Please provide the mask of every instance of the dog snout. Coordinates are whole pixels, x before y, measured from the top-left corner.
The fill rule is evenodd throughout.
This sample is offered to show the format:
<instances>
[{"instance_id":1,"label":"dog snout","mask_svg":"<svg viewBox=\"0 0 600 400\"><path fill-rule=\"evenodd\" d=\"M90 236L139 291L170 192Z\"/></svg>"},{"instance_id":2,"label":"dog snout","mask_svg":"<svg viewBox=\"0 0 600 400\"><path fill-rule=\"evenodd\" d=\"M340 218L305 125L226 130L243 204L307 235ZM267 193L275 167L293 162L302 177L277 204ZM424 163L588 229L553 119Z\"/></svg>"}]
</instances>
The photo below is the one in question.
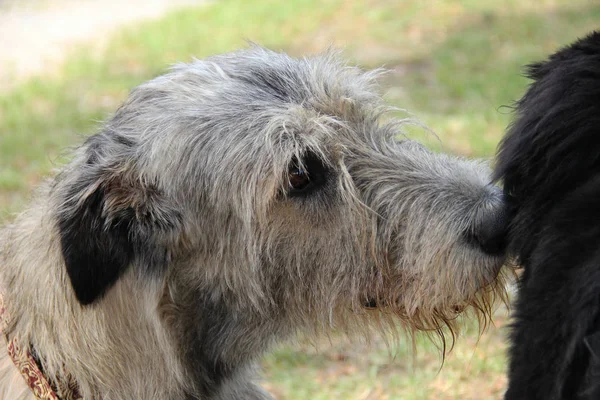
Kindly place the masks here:
<instances>
[{"instance_id":1,"label":"dog snout","mask_svg":"<svg viewBox=\"0 0 600 400\"><path fill-rule=\"evenodd\" d=\"M472 235L475 242L485 253L493 255L498 255L504 252L506 248L508 231L509 217L504 195L501 189L491 184L487 189L485 196L479 207L472 231Z\"/></svg>"}]
</instances>

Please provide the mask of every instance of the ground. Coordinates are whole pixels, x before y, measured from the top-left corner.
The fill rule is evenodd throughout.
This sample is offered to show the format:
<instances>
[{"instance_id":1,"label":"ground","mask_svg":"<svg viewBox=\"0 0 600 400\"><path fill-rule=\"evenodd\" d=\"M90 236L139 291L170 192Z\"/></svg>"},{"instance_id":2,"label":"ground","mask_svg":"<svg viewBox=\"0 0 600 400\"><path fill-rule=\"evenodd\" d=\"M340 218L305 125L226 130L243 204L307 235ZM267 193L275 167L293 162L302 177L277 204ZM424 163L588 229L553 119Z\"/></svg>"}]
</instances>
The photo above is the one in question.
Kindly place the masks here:
<instances>
[{"instance_id":1,"label":"ground","mask_svg":"<svg viewBox=\"0 0 600 400\"><path fill-rule=\"evenodd\" d=\"M83 136L92 133L138 83L164 72L171 64L243 47L250 40L297 55L314 54L332 45L343 49L350 61L366 68L384 65L390 70L382 82L388 102L407 110L432 129L436 136L416 128L406 134L425 141L432 148L472 157L491 158L510 118L510 104L524 92L527 82L521 75L523 65L539 59L598 26L600 5L588 0L495 1L491 0L286 0L222 0L178 10L171 9L189 1L109 0L20 0L20 10L0 0L0 105L0 222L10 222L13 213L23 208L34 185L65 159L63 148L79 143ZM265 386L280 399L457 399L472 400L500 399L505 387L507 312L502 306L496 313L495 323L480 337L477 327L467 322L464 333L443 363L438 349L423 337L418 337L415 354L409 340L387 349L383 341L374 337L370 348L359 341L351 344L337 335L317 344L301 341L283 346L264 360Z\"/></svg>"},{"instance_id":2,"label":"ground","mask_svg":"<svg viewBox=\"0 0 600 400\"><path fill-rule=\"evenodd\" d=\"M3 39L0 43L0 63L3 67L0 71L0 85L6 86L15 84L15 79L22 80L33 75L55 72L71 49L78 45L94 46L98 51L102 51L110 34L121 26L143 20L155 19L174 9L207 2L204 0L87 0L83 1L71 0L0 0L0 35Z\"/></svg>"}]
</instances>

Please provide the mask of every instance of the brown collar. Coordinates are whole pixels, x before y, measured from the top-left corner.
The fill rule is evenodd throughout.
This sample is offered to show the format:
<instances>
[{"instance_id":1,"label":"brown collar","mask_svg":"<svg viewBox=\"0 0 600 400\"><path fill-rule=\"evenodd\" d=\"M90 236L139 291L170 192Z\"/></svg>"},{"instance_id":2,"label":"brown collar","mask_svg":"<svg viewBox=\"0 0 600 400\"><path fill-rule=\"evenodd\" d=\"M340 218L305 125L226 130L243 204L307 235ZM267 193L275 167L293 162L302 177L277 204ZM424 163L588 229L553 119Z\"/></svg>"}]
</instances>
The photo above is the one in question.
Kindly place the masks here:
<instances>
[{"instance_id":1,"label":"brown collar","mask_svg":"<svg viewBox=\"0 0 600 400\"><path fill-rule=\"evenodd\" d=\"M0 291L0 333L4 335L7 343L7 353L33 393L38 400L84 400L79 393L76 382L70 380L67 385L63 385L57 390L51 385L49 381L44 375L38 362L28 349L23 348L17 337L9 337L5 330L10 320L3 295Z\"/></svg>"}]
</instances>

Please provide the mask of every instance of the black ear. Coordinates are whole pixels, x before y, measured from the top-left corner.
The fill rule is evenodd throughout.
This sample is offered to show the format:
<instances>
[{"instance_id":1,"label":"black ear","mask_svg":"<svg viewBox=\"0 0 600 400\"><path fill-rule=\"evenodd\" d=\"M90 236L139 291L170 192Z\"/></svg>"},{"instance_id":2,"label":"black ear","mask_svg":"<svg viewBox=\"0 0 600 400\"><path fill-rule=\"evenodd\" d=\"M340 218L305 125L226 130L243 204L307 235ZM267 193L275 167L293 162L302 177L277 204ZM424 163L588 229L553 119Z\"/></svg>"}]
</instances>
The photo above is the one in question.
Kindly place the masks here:
<instances>
[{"instance_id":1,"label":"black ear","mask_svg":"<svg viewBox=\"0 0 600 400\"><path fill-rule=\"evenodd\" d=\"M60 233L62 250L68 274L77 298L84 305L89 304L102 295L108 288L112 286L131 264L133 256L133 246L128 233L130 221L126 218L121 218L109 221L103 212L105 203L105 188L99 187L79 203L67 208L66 212L59 216L58 225ZM70 201L77 202L76 197Z\"/></svg>"},{"instance_id":2,"label":"black ear","mask_svg":"<svg viewBox=\"0 0 600 400\"><path fill-rule=\"evenodd\" d=\"M143 187L141 183L127 182L115 177L108 179L75 184L68 190L62 211L58 216L58 222L62 251L68 275L76 296L80 303L87 305L102 297L133 264L139 265L141 273L155 273L163 269L168 262L181 224L180 214L168 206L158 191L153 187Z\"/></svg>"}]
</instances>

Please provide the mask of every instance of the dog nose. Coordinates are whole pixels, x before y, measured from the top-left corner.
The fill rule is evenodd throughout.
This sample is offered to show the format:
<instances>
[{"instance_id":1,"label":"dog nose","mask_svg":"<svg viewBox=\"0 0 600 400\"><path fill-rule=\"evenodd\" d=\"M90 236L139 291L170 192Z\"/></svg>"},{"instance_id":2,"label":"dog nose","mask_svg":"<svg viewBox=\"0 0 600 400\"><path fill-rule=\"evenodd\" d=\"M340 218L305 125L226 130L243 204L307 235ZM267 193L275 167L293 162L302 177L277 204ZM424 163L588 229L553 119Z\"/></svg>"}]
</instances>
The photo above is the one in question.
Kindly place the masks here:
<instances>
[{"instance_id":1,"label":"dog nose","mask_svg":"<svg viewBox=\"0 0 600 400\"><path fill-rule=\"evenodd\" d=\"M502 190L496 186L490 184L485 198L479 207L472 234L476 242L484 252L492 255L496 255L504 252L507 243L507 239L509 219L507 208Z\"/></svg>"}]
</instances>

